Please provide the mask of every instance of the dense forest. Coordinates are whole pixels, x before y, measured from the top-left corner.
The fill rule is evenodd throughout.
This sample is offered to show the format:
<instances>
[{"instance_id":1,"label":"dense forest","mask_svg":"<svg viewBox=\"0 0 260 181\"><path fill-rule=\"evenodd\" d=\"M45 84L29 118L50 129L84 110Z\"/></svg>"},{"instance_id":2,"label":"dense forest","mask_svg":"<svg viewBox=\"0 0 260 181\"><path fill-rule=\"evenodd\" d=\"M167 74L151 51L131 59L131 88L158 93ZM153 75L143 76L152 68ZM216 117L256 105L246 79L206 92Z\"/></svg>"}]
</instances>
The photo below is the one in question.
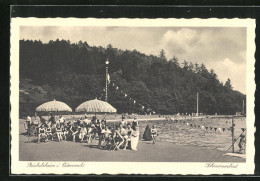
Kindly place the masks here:
<instances>
[{"instance_id":1,"label":"dense forest","mask_svg":"<svg viewBox=\"0 0 260 181\"><path fill-rule=\"evenodd\" d=\"M20 80L29 79L46 92L45 100L51 100L56 99L64 102L74 109L81 103L88 100L96 98L104 99L105 77L105 61L109 59L109 73L111 82L109 85L108 98L108 102L113 105L117 109L119 113L124 112L133 113L131 112L147 113L151 111L162 114L191 113L196 113L196 101L197 91L199 94L199 112L209 114L234 114L242 111L242 101L246 99L246 96L237 91L233 90L231 81L229 79L224 83L220 82L213 69L207 70L204 64L200 64L184 61L186 60L179 61L177 57L173 57L167 60L163 49L157 56L151 55L146 55L135 50L131 51L114 48L110 44L106 47L89 46L87 42L72 43L68 40L58 40L50 41L45 44L40 41L24 40L20 40ZM123 96L113 87L113 83L117 85L121 91L128 95L127 97ZM129 96L145 107L144 109L131 101ZM34 102L28 96L27 103Z\"/></svg>"}]
</instances>

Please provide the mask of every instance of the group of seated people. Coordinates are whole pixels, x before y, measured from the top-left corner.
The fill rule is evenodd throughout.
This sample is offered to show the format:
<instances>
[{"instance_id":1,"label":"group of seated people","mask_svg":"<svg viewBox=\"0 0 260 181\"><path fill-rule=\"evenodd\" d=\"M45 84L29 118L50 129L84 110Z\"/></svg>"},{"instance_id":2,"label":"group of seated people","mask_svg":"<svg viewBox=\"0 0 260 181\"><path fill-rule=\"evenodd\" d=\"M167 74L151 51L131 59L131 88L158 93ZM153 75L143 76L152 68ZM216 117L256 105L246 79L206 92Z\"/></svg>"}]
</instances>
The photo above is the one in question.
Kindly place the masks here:
<instances>
[{"instance_id":1,"label":"group of seated people","mask_svg":"<svg viewBox=\"0 0 260 181\"><path fill-rule=\"evenodd\" d=\"M98 148L102 149L117 150L124 150L128 148L133 150L137 150L137 146L139 138L139 127L136 117L132 123L121 122L117 125L113 124L108 125L105 118L100 121L95 115L90 121L85 121L87 117L79 119L67 121L61 114L58 120L51 114L49 119L46 120L40 116L40 122L39 120L37 135L38 139L38 143L43 142L53 141L55 140L60 141L64 140L76 142L85 142L89 143L98 138Z\"/></svg>"},{"instance_id":2,"label":"group of seated people","mask_svg":"<svg viewBox=\"0 0 260 181\"><path fill-rule=\"evenodd\" d=\"M104 138L107 139L108 139L106 144L109 148L110 149L120 150L121 148L125 151L127 147L131 148L133 150L137 150L137 147L139 139L139 127L136 121L133 121L132 124L129 123L125 125L124 126L122 122L117 125L116 128L110 136ZM111 140L113 140L112 144L108 142L109 138Z\"/></svg>"}]
</instances>

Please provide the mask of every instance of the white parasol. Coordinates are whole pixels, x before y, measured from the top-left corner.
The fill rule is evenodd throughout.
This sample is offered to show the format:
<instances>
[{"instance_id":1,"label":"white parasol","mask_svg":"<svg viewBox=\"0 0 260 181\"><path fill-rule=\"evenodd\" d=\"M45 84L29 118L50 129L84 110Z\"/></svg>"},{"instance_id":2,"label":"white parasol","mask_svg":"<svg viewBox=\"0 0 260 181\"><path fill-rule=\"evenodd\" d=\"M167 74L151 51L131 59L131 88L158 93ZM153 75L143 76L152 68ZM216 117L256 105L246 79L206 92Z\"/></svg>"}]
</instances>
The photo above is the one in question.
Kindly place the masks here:
<instances>
[{"instance_id":1,"label":"white parasol","mask_svg":"<svg viewBox=\"0 0 260 181\"><path fill-rule=\"evenodd\" d=\"M55 99L52 101L50 101L43 104L37 107L36 110L38 112L72 112L72 109L66 104L62 102L58 101L56 101Z\"/></svg>"},{"instance_id":2,"label":"white parasol","mask_svg":"<svg viewBox=\"0 0 260 181\"><path fill-rule=\"evenodd\" d=\"M113 106L106 102L100 100L94 99L95 100L90 100L83 103L78 106L75 110L75 112L79 112L96 113L116 113L117 111Z\"/></svg>"}]
</instances>

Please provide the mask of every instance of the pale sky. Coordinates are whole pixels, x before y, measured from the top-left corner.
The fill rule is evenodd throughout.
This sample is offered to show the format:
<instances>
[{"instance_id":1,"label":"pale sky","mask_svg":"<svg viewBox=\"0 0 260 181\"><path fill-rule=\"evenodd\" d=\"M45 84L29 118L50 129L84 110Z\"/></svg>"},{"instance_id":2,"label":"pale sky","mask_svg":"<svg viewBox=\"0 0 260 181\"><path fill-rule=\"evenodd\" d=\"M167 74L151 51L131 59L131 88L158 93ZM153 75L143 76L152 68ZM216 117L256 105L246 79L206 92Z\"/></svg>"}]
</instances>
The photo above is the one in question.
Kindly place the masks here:
<instances>
[{"instance_id":1,"label":"pale sky","mask_svg":"<svg viewBox=\"0 0 260 181\"><path fill-rule=\"evenodd\" d=\"M105 47L111 43L113 47L121 49L136 50L149 55L151 54L159 56L161 49L164 49L166 53L166 57L169 59L174 56L178 58L181 64L184 60L195 63L204 63L208 70L213 69L217 75L219 80L225 83L225 82L229 77L234 88L234 89L246 94L246 28L212 28L204 27L200 28L182 27L105 27L59 26L61 27L55 26L30 26L20 28L20 39L41 40L44 44L52 40L60 39L69 40L73 43L81 40L82 42L86 41L90 45L101 46Z\"/></svg>"}]
</instances>

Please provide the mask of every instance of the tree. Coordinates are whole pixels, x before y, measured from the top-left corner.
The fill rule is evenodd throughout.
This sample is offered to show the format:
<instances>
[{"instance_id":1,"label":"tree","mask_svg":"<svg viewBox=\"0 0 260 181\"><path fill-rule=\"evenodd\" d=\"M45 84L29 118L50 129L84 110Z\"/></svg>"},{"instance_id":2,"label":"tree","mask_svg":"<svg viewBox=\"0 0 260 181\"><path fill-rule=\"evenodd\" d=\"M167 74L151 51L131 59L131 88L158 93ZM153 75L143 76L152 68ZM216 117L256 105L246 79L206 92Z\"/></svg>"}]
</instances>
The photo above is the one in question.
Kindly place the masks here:
<instances>
[{"instance_id":1,"label":"tree","mask_svg":"<svg viewBox=\"0 0 260 181\"><path fill-rule=\"evenodd\" d=\"M214 70L212 68L210 71L210 75L213 76L211 77L217 80L217 76Z\"/></svg>"},{"instance_id":2,"label":"tree","mask_svg":"<svg viewBox=\"0 0 260 181\"><path fill-rule=\"evenodd\" d=\"M113 49L113 47L110 43L109 45L108 43L107 48L109 50Z\"/></svg>"},{"instance_id":3,"label":"tree","mask_svg":"<svg viewBox=\"0 0 260 181\"><path fill-rule=\"evenodd\" d=\"M187 70L188 68L188 62L185 60L184 59L183 65L183 69Z\"/></svg>"},{"instance_id":4,"label":"tree","mask_svg":"<svg viewBox=\"0 0 260 181\"><path fill-rule=\"evenodd\" d=\"M163 61L167 61L165 54L165 51L162 49L160 53L160 54L159 58Z\"/></svg>"},{"instance_id":5,"label":"tree","mask_svg":"<svg viewBox=\"0 0 260 181\"><path fill-rule=\"evenodd\" d=\"M231 84L231 80L228 78L224 86L228 88L229 89L233 89L232 85Z\"/></svg>"},{"instance_id":6,"label":"tree","mask_svg":"<svg viewBox=\"0 0 260 181\"><path fill-rule=\"evenodd\" d=\"M170 61L172 61L176 67L179 67L179 63L178 58L174 56Z\"/></svg>"},{"instance_id":7,"label":"tree","mask_svg":"<svg viewBox=\"0 0 260 181\"><path fill-rule=\"evenodd\" d=\"M190 62L188 66L188 70L193 71L194 70L194 66L192 62Z\"/></svg>"},{"instance_id":8,"label":"tree","mask_svg":"<svg viewBox=\"0 0 260 181\"><path fill-rule=\"evenodd\" d=\"M205 65L202 63L200 67L200 69L202 72L207 70Z\"/></svg>"},{"instance_id":9,"label":"tree","mask_svg":"<svg viewBox=\"0 0 260 181\"><path fill-rule=\"evenodd\" d=\"M195 73L198 73L200 70L199 64L197 62L194 64L195 68Z\"/></svg>"}]
</instances>

